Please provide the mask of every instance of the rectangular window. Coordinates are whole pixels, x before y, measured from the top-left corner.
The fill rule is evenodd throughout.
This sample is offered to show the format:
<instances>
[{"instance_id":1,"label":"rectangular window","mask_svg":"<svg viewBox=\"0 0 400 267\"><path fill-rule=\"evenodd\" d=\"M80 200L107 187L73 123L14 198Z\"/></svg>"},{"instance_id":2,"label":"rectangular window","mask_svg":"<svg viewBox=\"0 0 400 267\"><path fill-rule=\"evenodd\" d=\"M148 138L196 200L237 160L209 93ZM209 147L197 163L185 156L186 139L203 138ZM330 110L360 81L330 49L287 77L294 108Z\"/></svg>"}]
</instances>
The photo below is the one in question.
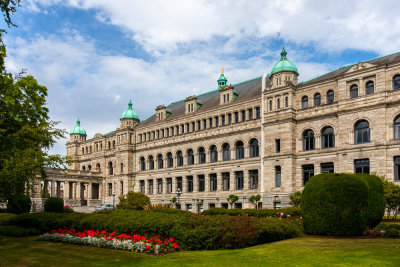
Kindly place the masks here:
<instances>
[{"instance_id":1,"label":"rectangular window","mask_svg":"<svg viewBox=\"0 0 400 267\"><path fill-rule=\"evenodd\" d=\"M281 209L281 202L274 202L274 209Z\"/></svg>"},{"instance_id":2,"label":"rectangular window","mask_svg":"<svg viewBox=\"0 0 400 267\"><path fill-rule=\"evenodd\" d=\"M112 196L112 192L113 194L112 189L112 183L108 183L108 196Z\"/></svg>"},{"instance_id":3,"label":"rectangular window","mask_svg":"<svg viewBox=\"0 0 400 267\"><path fill-rule=\"evenodd\" d=\"M242 203L234 203L234 208L237 209L242 209Z\"/></svg>"},{"instance_id":4,"label":"rectangular window","mask_svg":"<svg viewBox=\"0 0 400 267\"><path fill-rule=\"evenodd\" d=\"M209 175L210 179L210 191L216 191L217 189L217 174L211 174Z\"/></svg>"},{"instance_id":5,"label":"rectangular window","mask_svg":"<svg viewBox=\"0 0 400 267\"><path fill-rule=\"evenodd\" d=\"M192 122L191 125L191 132L194 132L195 130L195 122Z\"/></svg>"},{"instance_id":6,"label":"rectangular window","mask_svg":"<svg viewBox=\"0 0 400 267\"><path fill-rule=\"evenodd\" d=\"M281 187L281 166L275 166L275 187Z\"/></svg>"},{"instance_id":7,"label":"rectangular window","mask_svg":"<svg viewBox=\"0 0 400 267\"><path fill-rule=\"evenodd\" d=\"M182 193L183 188L182 185L182 177L178 177L176 178L177 186L177 190L180 189Z\"/></svg>"},{"instance_id":8,"label":"rectangular window","mask_svg":"<svg viewBox=\"0 0 400 267\"><path fill-rule=\"evenodd\" d=\"M248 119L251 120L253 119L253 109L249 109L248 112Z\"/></svg>"},{"instance_id":9,"label":"rectangular window","mask_svg":"<svg viewBox=\"0 0 400 267\"><path fill-rule=\"evenodd\" d=\"M211 118L209 118L209 128L212 128L213 126L213 119Z\"/></svg>"},{"instance_id":10,"label":"rectangular window","mask_svg":"<svg viewBox=\"0 0 400 267\"><path fill-rule=\"evenodd\" d=\"M229 191L230 189L230 173L228 172L226 173L222 173L223 185L222 183L223 187L223 191Z\"/></svg>"},{"instance_id":11,"label":"rectangular window","mask_svg":"<svg viewBox=\"0 0 400 267\"><path fill-rule=\"evenodd\" d=\"M228 114L228 125L232 123L232 114Z\"/></svg>"},{"instance_id":12,"label":"rectangular window","mask_svg":"<svg viewBox=\"0 0 400 267\"><path fill-rule=\"evenodd\" d=\"M354 160L355 173L365 173L369 174L370 172L370 162L368 158L366 159L362 159Z\"/></svg>"},{"instance_id":13,"label":"rectangular window","mask_svg":"<svg viewBox=\"0 0 400 267\"><path fill-rule=\"evenodd\" d=\"M256 107L256 119L259 119L260 117L260 107Z\"/></svg>"},{"instance_id":14,"label":"rectangular window","mask_svg":"<svg viewBox=\"0 0 400 267\"><path fill-rule=\"evenodd\" d=\"M157 179L157 192L158 194L162 194L163 192L163 180L161 179Z\"/></svg>"},{"instance_id":15,"label":"rectangular window","mask_svg":"<svg viewBox=\"0 0 400 267\"><path fill-rule=\"evenodd\" d=\"M242 122L246 120L246 112L247 111L243 110L241 112L241 118L242 120L241 119Z\"/></svg>"},{"instance_id":16,"label":"rectangular window","mask_svg":"<svg viewBox=\"0 0 400 267\"><path fill-rule=\"evenodd\" d=\"M153 180L151 179L152 180L148 180L148 194L151 195L153 194Z\"/></svg>"},{"instance_id":17,"label":"rectangular window","mask_svg":"<svg viewBox=\"0 0 400 267\"><path fill-rule=\"evenodd\" d=\"M206 119L203 119L203 129L207 129L207 123Z\"/></svg>"},{"instance_id":18,"label":"rectangular window","mask_svg":"<svg viewBox=\"0 0 400 267\"><path fill-rule=\"evenodd\" d=\"M167 181L167 193L170 193L168 194L172 193L172 178L168 178L166 179Z\"/></svg>"},{"instance_id":19,"label":"rectangular window","mask_svg":"<svg viewBox=\"0 0 400 267\"><path fill-rule=\"evenodd\" d=\"M200 131L201 129L201 121L199 121L201 120L197 121L197 131Z\"/></svg>"},{"instance_id":20,"label":"rectangular window","mask_svg":"<svg viewBox=\"0 0 400 267\"><path fill-rule=\"evenodd\" d=\"M302 168L303 183L303 187L309 179L313 176L314 176L314 165L310 164L311 165L303 165Z\"/></svg>"},{"instance_id":21,"label":"rectangular window","mask_svg":"<svg viewBox=\"0 0 400 267\"><path fill-rule=\"evenodd\" d=\"M225 115L222 115L221 118L221 125L224 126L225 124Z\"/></svg>"},{"instance_id":22,"label":"rectangular window","mask_svg":"<svg viewBox=\"0 0 400 267\"><path fill-rule=\"evenodd\" d=\"M171 127L171 136L174 136L174 127Z\"/></svg>"},{"instance_id":23,"label":"rectangular window","mask_svg":"<svg viewBox=\"0 0 400 267\"><path fill-rule=\"evenodd\" d=\"M235 122L234 120L235 123L239 122L239 113L238 112L234 112Z\"/></svg>"},{"instance_id":24,"label":"rectangular window","mask_svg":"<svg viewBox=\"0 0 400 267\"><path fill-rule=\"evenodd\" d=\"M120 172L123 173L123 168L124 166L122 162L120 165Z\"/></svg>"},{"instance_id":25,"label":"rectangular window","mask_svg":"<svg viewBox=\"0 0 400 267\"><path fill-rule=\"evenodd\" d=\"M215 203L209 203L209 209L215 208Z\"/></svg>"},{"instance_id":26,"label":"rectangular window","mask_svg":"<svg viewBox=\"0 0 400 267\"><path fill-rule=\"evenodd\" d=\"M222 203L221 206L221 208L226 209L228 209L229 208L228 203Z\"/></svg>"},{"instance_id":27,"label":"rectangular window","mask_svg":"<svg viewBox=\"0 0 400 267\"><path fill-rule=\"evenodd\" d=\"M190 124L188 123L186 123L186 133L189 133L190 131Z\"/></svg>"},{"instance_id":28,"label":"rectangular window","mask_svg":"<svg viewBox=\"0 0 400 267\"><path fill-rule=\"evenodd\" d=\"M186 204L186 210L190 212L192 212L192 204Z\"/></svg>"},{"instance_id":29,"label":"rectangular window","mask_svg":"<svg viewBox=\"0 0 400 267\"><path fill-rule=\"evenodd\" d=\"M280 145L280 139L275 139L275 151L276 153L280 153L281 150Z\"/></svg>"},{"instance_id":30,"label":"rectangular window","mask_svg":"<svg viewBox=\"0 0 400 267\"><path fill-rule=\"evenodd\" d=\"M124 182L122 181L120 181L120 195L123 196L124 192Z\"/></svg>"},{"instance_id":31,"label":"rectangular window","mask_svg":"<svg viewBox=\"0 0 400 267\"><path fill-rule=\"evenodd\" d=\"M332 162L329 162L325 163L321 163L321 173L334 173L334 163Z\"/></svg>"},{"instance_id":32,"label":"rectangular window","mask_svg":"<svg viewBox=\"0 0 400 267\"><path fill-rule=\"evenodd\" d=\"M144 180L140 180L140 192L143 194L145 194L145 181Z\"/></svg>"},{"instance_id":33,"label":"rectangular window","mask_svg":"<svg viewBox=\"0 0 400 267\"><path fill-rule=\"evenodd\" d=\"M236 190L243 190L244 186L244 178L243 171L237 171L236 173L235 171L236 181Z\"/></svg>"},{"instance_id":34,"label":"rectangular window","mask_svg":"<svg viewBox=\"0 0 400 267\"><path fill-rule=\"evenodd\" d=\"M396 156L395 158L394 156L394 179L395 181L399 181L400 179L400 156Z\"/></svg>"},{"instance_id":35,"label":"rectangular window","mask_svg":"<svg viewBox=\"0 0 400 267\"><path fill-rule=\"evenodd\" d=\"M184 134L185 133L184 124L182 124L181 127L181 134Z\"/></svg>"},{"instance_id":36,"label":"rectangular window","mask_svg":"<svg viewBox=\"0 0 400 267\"><path fill-rule=\"evenodd\" d=\"M215 127L218 127L219 125L219 117L217 117L219 116L215 117Z\"/></svg>"},{"instance_id":37,"label":"rectangular window","mask_svg":"<svg viewBox=\"0 0 400 267\"><path fill-rule=\"evenodd\" d=\"M204 192L205 190L205 176L203 175L198 175L198 191L200 192Z\"/></svg>"},{"instance_id":38,"label":"rectangular window","mask_svg":"<svg viewBox=\"0 0 400 267\"><path fill-rule=\"evenodd\" d=\"M257 189L258 187L258 170L250 170L249 173L250 185L250 189Z\"/></svg>"},{"instance_id":39,"label":"rectangular window","mask_svg":"<svg viewBox=\"0 0 400 267\"><path fill-rule=\"evenodd\" d=\"M193 192L193 176L188 176L187 179L187 192Z\"/></svg>"}]
</instances>

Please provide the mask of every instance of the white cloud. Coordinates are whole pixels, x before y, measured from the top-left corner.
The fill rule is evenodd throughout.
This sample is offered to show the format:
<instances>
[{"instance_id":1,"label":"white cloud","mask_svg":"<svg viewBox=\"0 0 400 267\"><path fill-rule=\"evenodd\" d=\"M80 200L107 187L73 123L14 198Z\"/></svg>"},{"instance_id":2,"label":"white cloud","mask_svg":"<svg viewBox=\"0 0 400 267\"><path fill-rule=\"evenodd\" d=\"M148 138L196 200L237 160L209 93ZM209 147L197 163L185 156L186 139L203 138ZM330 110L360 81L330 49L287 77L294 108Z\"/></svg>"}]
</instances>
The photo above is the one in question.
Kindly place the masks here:
<instances>
[{"instance_id":1,"label":"white cloud","mask_svg":"<svg viewBox=\"0 0 400 267\"><path fill-rule=\"evenodd\" d=\"M340 51L346 49L357 49L373 51L382 54L395 51L400 47L400 36L397 30L400 25L400 19L396 7L399 1L391 0L378 1L372 0L353 1L341 0L332 1L304 0L285 1L281 0L269 1L260 0L246 1L214 1L200 0L196 1L178 0L165 1L161 0L144 1L138 0L71 0L67 1L49 0L31 0L30 5L31 10L39 10L38 4L45 7L50 5L61 4L83 9L93 9L97 11L97 17L103 22L119 26L148 51L170 51L178 48L178 44L196 41L211 41L217 36L223 36L232 39L275 37L279 31L285 40L296 43L313 44L317 47L333 51Z\"/></svg>"}]
</instances>

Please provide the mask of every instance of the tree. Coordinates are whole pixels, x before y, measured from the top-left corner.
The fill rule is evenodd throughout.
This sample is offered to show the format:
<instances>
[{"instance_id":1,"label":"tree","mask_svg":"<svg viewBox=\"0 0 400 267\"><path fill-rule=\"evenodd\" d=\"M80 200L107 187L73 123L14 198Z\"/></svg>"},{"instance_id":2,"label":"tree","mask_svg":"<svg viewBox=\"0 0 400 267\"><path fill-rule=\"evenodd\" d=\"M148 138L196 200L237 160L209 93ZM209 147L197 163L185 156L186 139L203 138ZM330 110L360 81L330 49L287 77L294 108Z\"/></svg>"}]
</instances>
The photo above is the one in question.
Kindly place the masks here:
<instances>
[{"instance_id":1,"label":"tree","mask_svg":"<svg viewBox=\"0 0 400 267\"><path fill-rule=\"evenodd\" d=\"M298 191L290 195L290 200L289 204L295 207L299 207L300 205L301 198L302 192L300 191Z\"/></svg>"},{"instance_id":2,"label":"tree","mask_svg":"<svg viewBox=\"0 0 400 267\"><path fill-rule=\"evenodd\" d=\"M126 196L120 196L119 198L120 202L117 206L118 209L127 209L140 210L144 210L145 206L149 205L150 203L150 198L144 194L143 193L130 191Z\"/></svg>"},{"instance_id":3,"label":"tree","mask_svg":"<svg viewBox=\"0 0 400 267\"><path fill-rule=\"evenodd\" d=\"M7 203L19 199L23 199L22 195L26 195L29 191L29 185L32 180L37 179L45 179L46 175L45 168L59 168L65 166L66 158L56 155L52 155L48 154L48 150L55 144L56 139L64 137L65 131L56 128L57 122L51 121L48 116L49 111L46 107L47 88L39 84L33 76L27 75L23 72L17 75L13 75L7 72L5 67L6 47L2 41L2 37L5 31L3 28L0 32L0 203ZM0 8L3 15L8 26L15 26L11 21L10 15L16 11L16 6L19 6L20 1L6 0L0 1Z\"/></svg>"},{"instance_id":4,"label":"tree","mask_svg":"<svg viewBox=\"0 0 400 267\"><path fill-rule=\"evenodd\" d=\"M380 177L382 180L384 188L384 193L386 205L385 204L385 209L389 217L392 215L392 219L396 219L397 218L397 214L398 208L400 205L400 186L397 185L392 182L387 181L384 177Z\"/></svg>"},{"instance_id":5,"label":"tree","mask_svg":"<svg viewBox=\"0 0 400 267\"><path fill-rule=\"evenodd\" d=\"M236 195L232 194L231 193L227 199L228 202L232 209L234 203L238 201L239 199L240 198Z\"/></svg>"},{"instance_id":6,"label":"tree","mask_svg":"<svg viewBox=\"0 0 400 267\"><path fill-rule=\"evenodd\" d=\"M250 195L249 200L255 207L256 210L258 205L258 204L261 199L261 197L259 194L255 196L251 196Z\"/></svg>"},{"instance_id":7,"label":"tree","mask_svg":"<svg viewBox=\"0 0 400 267\"><path fill-rule=\"evenodd\" d=\"M177 201L177 199L178 198L174 197L170 200L172 204L172 206L175 206Z\"/></svg>"}]
</instances>

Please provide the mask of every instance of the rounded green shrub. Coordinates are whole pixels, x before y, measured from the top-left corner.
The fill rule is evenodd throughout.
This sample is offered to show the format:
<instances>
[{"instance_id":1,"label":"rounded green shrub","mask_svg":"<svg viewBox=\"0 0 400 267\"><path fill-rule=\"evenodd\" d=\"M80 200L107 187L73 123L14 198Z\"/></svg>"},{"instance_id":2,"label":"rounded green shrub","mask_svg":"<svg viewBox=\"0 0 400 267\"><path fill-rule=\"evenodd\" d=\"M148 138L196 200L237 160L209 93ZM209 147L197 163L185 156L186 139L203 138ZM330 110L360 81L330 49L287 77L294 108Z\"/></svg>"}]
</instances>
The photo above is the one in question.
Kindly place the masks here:
<instances>
[{"instance_id":1,"label":"rounded green shrub","mask_svg":"<svg viewBox=\"0 0 400 267\"><path fill-rule=\"evenodd\" d=\"M64 202L62 198L52 197L50 197L45 201L44 206L44 211L47 212L55 212L59 213L63 212L64 208Z\"/></svg>"},{"instance_id":2,"label":"rounded green shrub","mask_svg":"<svg viewBox=\"0 0 400 267\"><path fill-rule=\"evenodd\" d=\"M119 198L120 202L117 206L117 208L122 209L145 210L144 209L145 206L150 204L150 198L144 194L137 192L130 191L127 195Z\"/></svg>"},{"instance_id":3,"label":"rounded green shrub","mask_svg":"<svg viewBox=\"0 0 400 267\"><path fill-rule=\"evenodd\" d=\"M368 185L364 180L357 176L352 174L324 173L313 177L307 182L303 191L301 199L301 203L303 219L303 226L306 233L310 234L336 236L346 236L361 235L365 229L367 222L368 196Z\"/></svg>"},{"instance_id":4,"label":"rounded green shrub","mask_svg":"<svg viewBox=\"0 0 400 267\"><path fill-rule=\"evenodd\" d=\"M369 194L368 198L367 225L371 228L376 227L381 221L384 215L385 209L385 202L384 189L383 184L380 178L374 175L366 174L357 174L357 176L362 178L367 182L369 190L368 189Z\"/></svg>"},{"instance_id":5,"label":"rounded green shrub","mask_svg":"<svg viewBox=\"0 0 400 267\"><path fill-rule=\"evenodd\" d=\"M7 207L7 212L16 214L29 213L31 208L31 201L30 197L24 194L20 194L13 197L12 199L8 200Z\"/></svg>"}]
</instances>

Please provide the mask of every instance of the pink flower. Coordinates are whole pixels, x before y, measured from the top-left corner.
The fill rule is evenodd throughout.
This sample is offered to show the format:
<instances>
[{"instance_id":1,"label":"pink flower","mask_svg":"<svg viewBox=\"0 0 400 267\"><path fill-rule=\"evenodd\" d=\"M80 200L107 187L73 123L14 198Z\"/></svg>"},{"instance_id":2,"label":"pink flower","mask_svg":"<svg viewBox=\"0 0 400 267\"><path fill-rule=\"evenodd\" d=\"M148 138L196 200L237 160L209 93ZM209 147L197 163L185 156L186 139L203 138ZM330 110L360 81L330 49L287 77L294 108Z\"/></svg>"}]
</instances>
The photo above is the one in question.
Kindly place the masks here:
<instances>
[{"instance_id":1,"label":"pink flower","mask_svg":"<svg viewBox=\"0 0 400 267\"><path fill-rule=\"evenodd\" d=\"M280 214L280 216L281 218L284 214L282 211Z\"/></svg>"},{"instance_id":2,"label":"pink flower","mask_svg":"<svg viewBox=\"0 0 400 267\"><path fill-rule=\"evenodd\" d=\"M290 218L292 216L288 215L287 214L287 218Z\"/></svg>"}]
</instances>

